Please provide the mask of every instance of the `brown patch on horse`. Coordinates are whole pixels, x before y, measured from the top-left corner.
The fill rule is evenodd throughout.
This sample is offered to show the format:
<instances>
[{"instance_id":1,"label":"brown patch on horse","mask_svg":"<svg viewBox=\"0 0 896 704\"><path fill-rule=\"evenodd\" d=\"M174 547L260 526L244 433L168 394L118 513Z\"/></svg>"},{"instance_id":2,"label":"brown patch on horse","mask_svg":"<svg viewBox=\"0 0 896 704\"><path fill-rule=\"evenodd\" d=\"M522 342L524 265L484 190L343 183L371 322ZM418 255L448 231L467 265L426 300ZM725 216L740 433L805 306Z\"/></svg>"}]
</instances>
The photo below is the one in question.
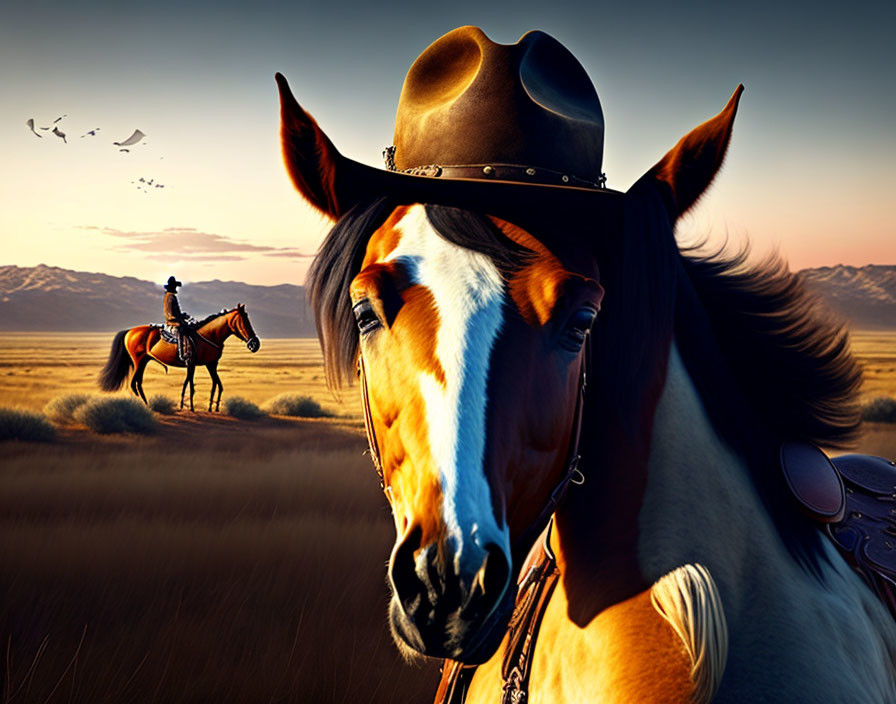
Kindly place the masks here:
<instances>
[{"instance_id":1,"label":"brown patch on horse","mask_svg":"<svg viewBox=\"0 0 896 704\"><path fill-rule=\"evenodd\" d=\"M540 242L528 232L517 226L496 218L490 218L506 237L531 252L524 265L509 282L509 293L523 319L530 325L544 326L551 319L557 303L563 294L565 283L573 275L565 269L560 260L555 256Z\"/></svg>"},{"instance_id":2,"label":"brown patch on horse","mask_svg":"<svg viewBox=\"0 0 896 704\"><path fill-rule=\"evenodd\" d=\"M440 477L429 444L430 422L419 382L420 375L429 375L443 386L445 382L445 374L436 352L439 318L434 298L426 287L412 283L404 266L400 262L376 260L391 253L400 241L400 230L396 227L398 220L393 214L370 238L365 259L366 267L353 279L350 288L353 301L367 298L385 326L374 334L392 337L386 345L372 338L365 350L365 367L369 389L376 390L368 396L372 419L382 455L385 484L389 488L399 536L404 535L409 529L420 528L421 548L433 543L441 546L446 529L442 519Z\"/></svg>"},{"instance_id":3,"label":"brown patch on horse","mask_svg":"<svg viewBox=\"0 0 896 704\"><path fill-rule=\"evenodd\" d=\"M376 234L368 243L362 266L364 269L374 263L382 263L397 247L400 242L402 234L400 224L410 210L410 206L397 206L383 224L376 230Z\"/></svg>"}]
</instances>

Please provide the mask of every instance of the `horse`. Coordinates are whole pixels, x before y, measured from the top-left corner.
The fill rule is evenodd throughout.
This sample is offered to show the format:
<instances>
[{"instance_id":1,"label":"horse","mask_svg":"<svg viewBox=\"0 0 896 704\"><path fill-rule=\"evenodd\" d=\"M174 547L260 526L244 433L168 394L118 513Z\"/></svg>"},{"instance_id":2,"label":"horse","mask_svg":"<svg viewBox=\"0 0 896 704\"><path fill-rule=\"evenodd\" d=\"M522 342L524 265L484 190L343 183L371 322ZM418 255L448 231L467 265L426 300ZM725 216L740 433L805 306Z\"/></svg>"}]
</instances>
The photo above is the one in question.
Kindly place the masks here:
<instances>
[{"instance_id":1,"label":"horse","mask_svg":"<svg viewBox=\"0 0 896 704\"><path fill-rule=\"evenodd\" d=\"M147 403L143 388L143 375L149 361L156 361L164 367L186 367L187 371L181 394L180 409L184 407L186 389L189 384L189 410L194 411L194 373L197 366L206 366L212 381L208 410L219 410L223 385L217 372L217 365L223 353L224 341L233 334L245 342L250 352L255 353L260 347L260 341L255 333L243 304L238 304L235 308L211 315L193 325L195 349L194 358L188 366L177 355L177 346L162 339L160 325L143 325L120 331L114 336L109 357L98 379L99 387L105 391L115 391L121 388L129 376L129 386L134 394Z\"/></svg>"},{"instance_id":2,"label":"horse","mask_svg":"<svg viewBox=\"0 0 896 704\"><path fill-rule=\"evenodd\" d=\"M372 456L395 523L396 539L388 562L389 622L397 647L409 658L442 658L478 666L462 692L468 702L497 701L507 690L502 659L524 559L540 534L560 573L542 614L528 674L529 698L541 702L896 702L896 626L881 602L794 502L781 473L778 450L786 440L843 448L855 437L860 369L849 351L846 327L827 315L779 256L753 264L747 250L708 252L676 244L675 224L705 192L724 162L742 86L720 113L688 133L609 208L590 218L567 212L504 202L474 208L363 191L361 180L346 178L346 162L279 75L284 163L301 196L334 221L306 278L331 387L359 380Z\"/></svg>"}]
</instances>

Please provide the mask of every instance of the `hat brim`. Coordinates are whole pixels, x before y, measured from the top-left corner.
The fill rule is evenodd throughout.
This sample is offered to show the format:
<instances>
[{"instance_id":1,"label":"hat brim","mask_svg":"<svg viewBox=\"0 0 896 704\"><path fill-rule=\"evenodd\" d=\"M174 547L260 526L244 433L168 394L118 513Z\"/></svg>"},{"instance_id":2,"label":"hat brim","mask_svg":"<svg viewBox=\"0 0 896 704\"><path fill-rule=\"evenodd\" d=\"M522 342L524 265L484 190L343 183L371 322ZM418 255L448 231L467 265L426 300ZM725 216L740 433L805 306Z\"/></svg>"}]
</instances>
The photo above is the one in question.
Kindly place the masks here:
<instances>
[{"instance_id":1,"label":"hat brim","mask_svg":"<svg viewBox=\"0 0 896 704\"><path fill-rule=\"evenodd\" d=\"M525 227L531 223L581 221L621 215L624 194L614 190L490 179L450 178L415 175L371 167L343 156L310 115L296 101L285 78L279 72L275 77L280 91L283 153L287 168L296 187L309 203L334 219L340 218L355 206L385 197L398 204L424 203L470 209L513 222Z\"/></svg>"},{"instance_id":2,"label":"hat brim","mask_svg":"<svg viewBox=\"0 0 896 704\"><path fill-rule=\"evenodd\" d=\"M487 179L447 178L414 175L374 168L343 157L346 163L347 188L357 188L357 198L370 200L371 194L387 197L399 204L421 203L466 208L511 221L555 216L561 218L572 214L580 218L584 215L596 217L618 211L621 206L623 193L613 190Z\"/></svg>"}]
</instances>

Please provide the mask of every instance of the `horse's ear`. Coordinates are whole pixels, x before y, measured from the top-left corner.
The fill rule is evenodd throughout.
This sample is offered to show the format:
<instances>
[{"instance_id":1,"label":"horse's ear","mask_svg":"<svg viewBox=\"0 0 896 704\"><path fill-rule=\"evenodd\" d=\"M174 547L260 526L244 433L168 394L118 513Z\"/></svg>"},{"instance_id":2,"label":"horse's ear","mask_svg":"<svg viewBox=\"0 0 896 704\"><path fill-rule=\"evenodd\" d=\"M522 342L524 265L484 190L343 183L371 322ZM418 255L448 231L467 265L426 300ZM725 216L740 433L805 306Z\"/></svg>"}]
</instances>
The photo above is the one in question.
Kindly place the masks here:
<instances>
[{"instance_id":1,"label":"horse's ear","mask_svg":"<svg viewBox=\"0 0 896 704\"><path fill-rule=\"evenodd\" d=\"M744 88L741 83L737 88L725 107L719 114L695 128L681 139L645 176L666 185L671 192L668 201L670 219L673 223L693 205L707 189L721 166L727 149L739 100Z\"/></svg>"},{"instance_id":2,"label":"horse's ear","mask_svg":"<svg viewBox=\"0 0 896 704\"><path fill-rule=\"evenodd\" d=\"M296 188L312 206L333 219L338 219L362 198L363 185L366 181L358 172L358 165L342 156L316 122L296 101L284 76L278 72L275 76L279 89L281 105L281 139L284 162Z\"/></svg>"}]
</instances>

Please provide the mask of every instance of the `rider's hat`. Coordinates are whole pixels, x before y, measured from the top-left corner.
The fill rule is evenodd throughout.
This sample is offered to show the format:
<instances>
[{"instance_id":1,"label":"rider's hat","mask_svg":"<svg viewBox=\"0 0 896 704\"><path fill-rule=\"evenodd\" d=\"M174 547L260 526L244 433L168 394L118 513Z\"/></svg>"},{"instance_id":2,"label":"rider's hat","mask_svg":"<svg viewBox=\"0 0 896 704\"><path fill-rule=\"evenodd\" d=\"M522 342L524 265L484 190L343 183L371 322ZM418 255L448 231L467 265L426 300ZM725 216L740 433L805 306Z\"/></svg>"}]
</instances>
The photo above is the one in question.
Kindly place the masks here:
<instances>
[{"instance_id":1,"label":"rider's hat","mask_svg":"<svg viewBox=\"0 0 896 704\"><path fill-rule=\"evenodd\" d=\"M164 286L165 289L172 292L176 292L176 287L182 286L181 282L176 280L174 276L170 276L167 282Z\"/></svg>"},{"instance_id":2,"label":"rider's hat","mask_svg":"<svg viewBox=\"0 0 896 704\"><path fill-rule=\"evenodd\" d=\"M456 28L433 43L415 61L405 79L398 106L393 145L385 151L386 169L377 169L343 157L312 118L297 104L283 75L276 74L281 100L283 153L295 185L316 207L337 218L356 204L387 196L406 203L417 202L488 208L487 212L500 216L500 211L529 204L539 209L552 208L556 212L583 206L592 212L603 207L619 208L622 194L606 188L602 168L604 121L598 94L582 65L562 44L542 31L530 31L514 44L504 45L491 41L479 27Z\"/></svg>"}]
</instances>

